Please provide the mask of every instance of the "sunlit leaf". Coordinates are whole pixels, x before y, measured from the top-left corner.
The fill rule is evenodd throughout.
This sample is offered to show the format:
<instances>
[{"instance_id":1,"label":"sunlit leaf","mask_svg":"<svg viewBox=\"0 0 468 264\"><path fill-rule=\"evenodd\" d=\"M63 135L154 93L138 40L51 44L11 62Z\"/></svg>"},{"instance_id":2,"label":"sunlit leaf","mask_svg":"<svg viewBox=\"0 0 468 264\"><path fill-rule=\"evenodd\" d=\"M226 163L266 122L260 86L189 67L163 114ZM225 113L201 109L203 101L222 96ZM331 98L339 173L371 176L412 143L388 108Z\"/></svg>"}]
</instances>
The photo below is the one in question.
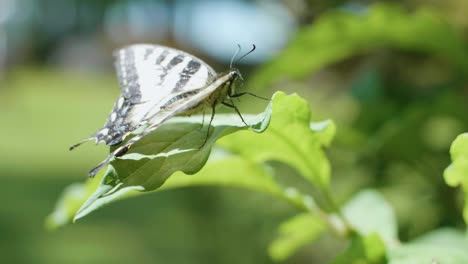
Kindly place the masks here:
<instances>
[{"instance_id":1,"label":"sunlit leaf","mask_svg":"<svg viewBox=\"0 0 468 264\"><path fill-rule=\"evenodd\" d=\"M393 209L379 192L372 190L366 190L358 193L349 201L345 204L343 211L345 216L353 227L362 235L366 235L374 233L379 234L382 239L386 244L387 248L391 248L399 243L397 233L398 232L396 218Z\"/></svg>"},{"instance_id":2,"label":"sunlit leaf","mask_svg":"<svg viewBox=\"0 0 468 264\"><path fill-rule=\"evenodd\" d=\"M411 13L392 5L378 4L358 13L345 12L341 10L327 13L318 18L314 23L302 29L281 55L276 58L251 79L250 87L257 88L262 88L279 79L290 78L300 78L308 75L326 66L350 57L383 48L391 48L409 51L422 52L445 58L464 70L468 70L468 53L462 40L452 26L433 12L423 9Z\"/></svg>"},{"instance_id":3,"label":"sunlit leaf","mask_svg":"<svg viewBox=\"0 0 468 264\"><path fill-rule=\"evenodd\" d=\"M458 136L452 144L450 151L452 160L452 162L448 168L444 172L444 178L447 184L454 187L461 186L465 193L465 206L463 211L463 215L466 223L468 223L468 164L468 133L465 133Z\"/></svg>"},{"instance_id":4,"label":"sunlit leaf","mask_svg":"<svg viewBox=\"0 0 468 264\"><path fill-rule=\"evenodd\" d=\"M385 253L385 246L379 235L376 233L371 233L371 234L364 236L357 235L357 234L352 237L346 250L337 257L331 264L382 264L387 263Z\"/></svg>"},{"instance_id":5,"label":"sunlit leaf","mask_svg":"<svg viewBox=\"0 0 468 264\"><path fill-rule=\"evenodd\" d=\"M207 160L214 142L219 138L239 130L248 128L239 120L238 115L218 115L212 124L211 132L207 142L203 146L207 133L207 127L201 130L200 119L192 118L176 118L142 139L135 144L127 154L112 161L104 177L96 190L83 205L77 213L76 219L81 218L99 207L134 191L148 192L159 188L175 171L181 171L187 174L194 174L202 168ZM259 123L268 122L269 117L262 114L257 116L245 115L244 119L251 124L261 127Z\"/></svg>"},{"instance_id":6,"label":"sunlit leaf","mask_svg":"<svg viewBox=\"0 0 468 264\"><path fill-rule=\"evenodd\" d=\"M95 190L99 184L99 180L103 177L104 173L102 171L95 176L95 180L88 180L83 183L73 183L66 187L61 195L57 201L55 207L51 213L47 217L45 221L46 227L50 229L55 229L70 223L79 209L87 199Z\"/></svg>"},{"instance_id":7,"label":"sunlit leaf","mask_svg":"<svg viewBox=\"0 0 468 264\"><path fill-rule=\"evenodd\" d=\"M263 134L273 140L271 144L263 144L262 148L251 149L252 142L260 142L262 137L256 137L256 133L240 131L236 133L243 133L242 137L235 137L235 133L231 135L232 139L224 141L221 145L227 150L218 149L211 156L209 164L203 170L199 171L204 165L215 140L228 134L245 128L236 115L218 115L213 123L213 132L204 148L197 149L203 142L207 130L200 130L199 118L177 118L135 144L131 152L113 161L98 186L87 187L88 193L86 200L81 201L82 205L76 214L75 219L81 218L100 207L115 200L149 191L169 189L197 185L219 185L244 188L267 193L285 200L302 210L312 212L317 209L313 198L292 188L279 185L262 161L274 159L290 163L291 166L303 166L303 172L320 186L329 179L329 165L321 147L329 144L334 134L334 127L331 121L310 123L308 105L297 95L287 96L282 93L276 93L272 102L263 114L257 116L245 115L244 118L253 125L252 129ZM244 144L245 148L260 153L264 159L240 154L229 142ZM271 156L272 152L286 150L295 154L289 161L282 156ZM54 213L71 214L77 207L68 208L66 204L58 207ZM304 153L287 150L288 146L285 141L289 136L293 147L304 151ZM287 133L287 128L295 127L301 134ZM270 128L274 129L272 134L266 133ZM279 143L280 148L270 148ZM90 179L95 185L97 179ZM70 199L66 194L62 199ZM300 136L304 141L299 140L296 136ZM271 123L271 118L278 119ZM279 134L280 140L275 140ZM187 175L199 172L197 175ZM311 156L301 157L302 154ZM310 167L315 171L309 172ZM300 159L296 162L293 158Z\"/></svg>"},{"instance_id":8,"label":"sunlit leaf","mask_svg":"<svg viewBox=\"0 0 468 264\"><path fill-rule=\"evenodd\" d=\"M269 253L273 260L278 261L282 261L289 257L302 247L316 239L325 231L327 227L325 223L315 215L307 213L297 215L281 224L278 231L278 237L269 245Z\"/></svg>"},{"instance_id":9,"label":"sunlit leaf","mask_svg":"<svg viewBox=\"0 0 468 264\"><path fill-rule=\"evenodd\" d=\"M311 124L309 107L306 101L297 95L286 95L282 93L278 93L275 98L276 105L272 108L271 121L267 130L261 134L248 133L247 131L241 131L222 140L218 143L229 150L250 160L260 163L273 160L283 162L298 170L303 176L318 187L324 189L328 187L330 176L330 166L327 158L323 151L323 147L329 144L335 133L335 126L331 120Z\"/></svg>"},{"instance_id":10,"label":"sunlit leaf","mask_svg":"<svg viewBox=\"0 0 468 264\"><path fill-rule=\"evenodd\" d=\"M468 241L465 234L460 231L452 229L440 229L425 235L409 243L390 251L389 254L389 264L455 264L468 263Z\"/></svg>"},{"instance_id":11,"label":"sunlit leaf","mask_svg":"<svg viewBox=\"0 0 468 264\"><path fill-rule=\"evenodd\" d=\"M84 183L75 183L66 187L58 201L52 213L47 217L46 222L46 227L52 229L56 228L69 223L70 219L72 219L74 215L79 208L82 204L83 200L85 200L88 194L86 187Z\"/></svg>"},{"instance_id":12,"label":"sunlit leaf","mask_svg":"<svg viewBox=\"0 0 468 264\"><path fill-rule=\"evenodd\" d=\"M180 171L186 174L194 174L202 168L208 158L212 146L216 140L224 136L246 128L236 115L218 115L213 124L213 132L203 148L198 149L203 143L206 131L200 129L199 120L181 118L163 126L150 135L141 140L132 148L131 152L111 162L108 170L101 183L76 214L76 219L83 217L103 205L125 196L135 193L135 191L144 192L155 190L161 186L174 172ZM329 164L322 150L322 146L329 144L334 133L334 125L329 121L310 124L310 115L307 103L297 95L288 96L282 93L276 93L271 102L263 114L256 116L245 116L246 121L251 124L254 131L263 132L259 138L251 135L259 135L246 130L240 137L230 134L231 139L219 144L235 154L240 154L234 146L239 145L247 152L259 153L262 158L252 159L244 155L240 155L249 162L259 165L268 160L278 160L286 162L295 167L311 180L319 186L327 186L329 177ZM180 187L192 184L222 184L224 180L235 186L241 184L243 178L238 176L238 167L232 167L227 164L215 174L227 173L223 176L214 177L211 173L204 177L193 177L194 181L185 181L185 185L179 183ZM303 208L307 206L301 194L293 195L289 192L284 193L281 188L272 193L277 194ZM256 179L252 177L250 184L260 190L267 187L258 185ZM246 170L245 177L249 176L253 171ZM263 140L264 135L271 142ZM255 143L262 143L254 148ZM233 177L228 171L235 173ZM270 119L277 120L270 123ZM271 128L273 132L267 133ZM283 152L280 156L276 154Z\"/></svg>"},{"instance_id":13,"label":"sunlit leaf","mask_svg":"<svg viewBox=\"0 0 468 264\"><path fill-rule=\"evenodd\" d=\"M179 172L177 172L166 181L164 185L159 188L158 191L168 190L176 188L194 186L220 186L241 188L266 193L285 200L300 210L312 212L317 209L313 198L308 195L281 186L269 172L270 168L266 167L261 164L255 163L239 156L217 153L217 150L210 158L210 162L201 170L195 175L189 175Z\"/></svg>"}]
</instances>

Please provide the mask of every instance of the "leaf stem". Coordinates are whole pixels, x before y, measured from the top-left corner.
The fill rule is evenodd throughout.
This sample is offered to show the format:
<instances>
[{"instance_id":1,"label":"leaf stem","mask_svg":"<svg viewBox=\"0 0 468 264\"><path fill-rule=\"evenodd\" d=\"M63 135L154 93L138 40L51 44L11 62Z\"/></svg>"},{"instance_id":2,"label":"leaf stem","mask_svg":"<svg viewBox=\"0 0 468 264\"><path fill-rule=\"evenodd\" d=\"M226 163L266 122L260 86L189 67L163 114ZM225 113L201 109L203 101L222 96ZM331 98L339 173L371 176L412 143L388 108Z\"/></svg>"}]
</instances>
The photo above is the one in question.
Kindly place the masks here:
<instances>
[{"instance_id":1,"label":"leaf stem","mask_svg":"<svg viewBox=\"0 0 468 264\"><path fill-rule=\"evenodd\" d=\"M318 205L314 201L314 200L311 196L302 194L300 197L288 195L284 190L281 192L276 194L287 201L292 205L298 209L306 213L310 213L320 218L323 222L327 224L332 232L339 237L343 237L346 238L350 236L355 233L355 230L346 218L333 198L328 188L324 187L325 188L320 188L320 194L324 199L328 206L331 210L331 213L323 209Z\"/></svg>"},{"instance_id":2,"label":"leaf stem","mask_svg":"<svg viewBox=\"0 0 468 264\"><path fill-rule=\"evenodd\" d=\"M341 222L343 228L338 227L334 222L331 228L335 229L336 233L337 233L344 237L347 237L355 233L355 230L346 218L338 205L333 198L329 189L330 188L323 188L325 189L320 189L321 193L324 198L326 202L333 212Z\"/></svg>"}]
</instances>

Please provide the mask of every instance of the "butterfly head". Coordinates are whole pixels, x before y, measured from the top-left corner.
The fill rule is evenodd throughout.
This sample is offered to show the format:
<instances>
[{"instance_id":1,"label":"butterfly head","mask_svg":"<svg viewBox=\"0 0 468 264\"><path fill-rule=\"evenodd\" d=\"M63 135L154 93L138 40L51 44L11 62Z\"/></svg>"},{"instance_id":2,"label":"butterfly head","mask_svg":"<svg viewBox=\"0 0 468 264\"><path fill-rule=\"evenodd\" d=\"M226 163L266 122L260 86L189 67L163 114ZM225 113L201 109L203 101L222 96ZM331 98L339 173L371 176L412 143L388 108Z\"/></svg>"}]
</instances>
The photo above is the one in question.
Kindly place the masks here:
<instances>
[{"instance_id":1,"label":"butterfly head","mask_svg":"<svg viewBox=\"0 0 468 264\"><path fill-rule=\"evenodd\" d=\"M242 80L242 81L244 80L240 72L237 68L231 68L229 73L230 75L230 81L234 82L238 80Z\"/></svg>"},{"instance_id":2,"label":"butterfly head","mask_svg":"<svg viewBox=\"0 0 468 264\"><path fill-rule=\"evenodd\" d=\"M226 82L226 86L228 87L228 94L233 94L235 93L235 89L237 85L238 81L243 81L243 78L240 72L237 68L231 68L228 74L229 77L228 78Z\"/></svg>"}]
</instances>

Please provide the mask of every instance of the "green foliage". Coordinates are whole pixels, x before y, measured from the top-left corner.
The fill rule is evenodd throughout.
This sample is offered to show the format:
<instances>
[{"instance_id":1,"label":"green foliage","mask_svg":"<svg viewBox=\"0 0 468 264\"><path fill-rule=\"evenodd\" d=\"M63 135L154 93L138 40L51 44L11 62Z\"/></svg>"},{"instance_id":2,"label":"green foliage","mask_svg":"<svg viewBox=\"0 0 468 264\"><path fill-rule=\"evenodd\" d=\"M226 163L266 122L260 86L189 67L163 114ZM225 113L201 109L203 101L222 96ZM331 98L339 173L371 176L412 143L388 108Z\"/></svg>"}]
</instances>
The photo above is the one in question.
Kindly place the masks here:
<instances>
[{"instance_id":1,"label":"green foliage","mask_svg":"<svg viewBox=\"0 0 468 264\"><path fill-rule=\"evenodd\" d=\"M346 250L335 259L331 264L381 264L386 263L385 253L385 245L377 233L372 233L366 236L355 235L350 238L349 244Z\"/></svg>"},{"instance_id":2,"label":"green foliage","mask_svg":"<svg viewBox=\"0 0 468 264\"><path fill-rule=\"evenodd\" d=\"M463 213L464 218L466 223L468 223L468 204L466 201L468 201L468 132L458 136L452 144L450 151L452 162L450 166L445 170L444 175L445 180L447 184L454 187L461 186L465 192L465 205Z\"/></svg>"},{"instance_id":3,"label":"green foliage","mask_svg":"<svg viewBox=\"0 0 468 264\"><path fill-rule=\"evenodd\" d=\"M389 204L385 200L380 193L374 190L365 190L358 193L347 202L343 207L343 213L350 225L354 228L356 232L351 234L347 249L334 260L333 264L343 263L386 263L386 250L393 247L397 246L399 243L397 235L397 225L393 210Z\"/></svg>"},{"instance_id":4,"label":"green foliage","mask_svg":"<svg viewBox=\"0 0 468 264\"><path fill-rule=\"evenodd\" d=\"M396 226L391 208L376 191L367 191L359 194L343 207L344 217L330 197L328 183L330 175L329 164L322 148L329 145L336 129L331 121L311 123L309 109L307 103L297 95L286 95L282 93L276 93L264 113L256 116L245 116L257 133L250 131L240 131L245 128L235 115L218 115L207 143L202 149L196 147L203 143L205 132L193 118L176 118L139 142L125 155L112 161L97 187L95 183L98 179L92 179L84 186L72 187L64 193L55 210L49 217L47 222L50 227L63 225L73 217L79 219L106 204L116 200L150 191L201 185L217 185L243 188L263 192L282 199L304 212L281 225L279 229L279 237L270 244L270 254L274 260L281 261L295 253L299 248L316 239L328 229L340 234L352 236L349 248L335 260L337 264L349 258L356 262L380 263L385 255L385 247L378 234L389 244L396 241ZM276 180L274 169L267 166L267 162L272 160L282 162L294 168L312 185L319 189L329 200L335 212L327 213L315 203L312 195L299 190L292 186L286 186ZM207 165L204 167L214 141L224 136L219 142L220 148L215 148ZM371 206L380 209L368 219L364 209Z\"/></svg>"},{"instance_id":5,"label":"green foliage","mask_svg":"<svg viewBox=\"0 0 468 264\"><path fill-rule=\"evenodd\" d=\"M89 185L87 190L94 189L88 196L74 217L78 219L112 201L144 192L156 190L163 190L196 185L218 185L244 188L264 192L285 200L306 213L307 217L296 218L292 223L283 225L280 229L280 237L271 245L271 255L277 260L286 258L301 246L321 233L330 220L316 205L313 197L290 186L283 186L277 182L271 168L265 166L267 161L275 160L288 164L302 173L305 178L324 191L328 191L329 165L322 148L330 144L335 128L331 121L311 123L309 109L307 103L297 95L288 96L283 93L276 93L273 97L272 102L261 116L244 116L258 134L251 131L239 131L245 128L235 115L220 115L216 118L207 144L201 149L196 148L203 143L205 131L201 130L196 118L176 118L136 144L129 153L112 161L97 187ZM76 211L77 198L74 192L65 192L56 209L48 219L48 225L53 226L63 225L66 217L71 217L70 212ZM200 170L205 163L214 141L236 131L236 133L218 142L222 149L217 148L212 154L207 166ZM84 188L80 186L81 194L79 199L83 199ZM295 228L303 228L308 224L306 233ZM199 171L196 175L189 175Z\"/></svg>"},{"instance_id":6,"label":"green foliage","mask_svg":"<svg viewBox=\"0 0 468 264\"><path fill-rule=\"evenodd\" d=\"M179 172L177 172L169 178L166 182L158 191L166 190L183 187L194 186L207 186L214 185L228 187L242 188L255 191L263 192L288 201L294 206L303 210L307 210L313 206L309 201L311 198L298 193L293 195L286 189L277 183L273 177L268 173L268 169L261 165L237 156L226 155L221 149L216 149L211 156L211 161L200 171L194 176L189 175Z\"/></svg>"},{"instance_id":7,"label":"green foliage","mask_svg":"<svg viewBox=\"0 0 468 264\"><path fill-rule=\"evenodd\" d=\"M397 248L389 252L390 260L389 264L421 264L432 263L455 264L468 263L468 241L464 233L454 229L450 229L442 229L431 232L417 239L412 242Z\"/></svg>"},{"instance_id":8,"label":"green foliage","mask_svg":"<svg viewBox=\"0 0 468 264\"><path fill-rule=\"evenodd\" d=\"M314 204L310 196L297 192L292 192L290 188L281 187L265 170L263 162L270 160L279 160L298 167L314 183L321 187L329 180L329 165L321 148L329 144L334 132L334 126L330 121L311 123L307 103L297 95L288 96L282 93L277 93L263 114L256 116L245 116L246 121L252 124L253 131L264 132L261 136L250 131L240 132L219 143L226 150L212 154L212 162L196 176L185 176L181 173L177 173L161 189L203 184L208 185L213 184L242 187L267 192L285 199L297 207L306 210L313 208ZM101 182L83 204L76 214L77 220L105 204L120 198L138 194L134 191L144 192L156 190L176 171L181 171L187 174L194 174L202 168L207 159L214 141L221 137L246 128L236 115L218 115L212 125L212 132L205 146L199 149L203 143L206 130L200 130L199 117L189 118L176 118L153 133L136 143L129 153L111 162ZM57 209L65 212L52 214L65 214L71 210L64 207L62 201ZM277 145L262 141L263 136L273 138ZM302 155L300 150L311 156L314 160ZM70 198L66 193L62 200L68 201ZM238 146L245 146L245 151L239 151ZM252 157L253 148L258 155ZM307 146L300 139L294 137L299 137L307 142ZM280 154L285 151L290 157ZM222 167L225 173L219 173ZM311 173L306 168L313 168Z\"/></svg>"},{"instance_id":9,"label":"green foliage","mask_svg":"<svg viewBox=\"0 0 468 264\"><path fill-rule=\"evenodd\" d=\"M367 53L372 50L384 48L393 48L402 50L429 53L446 59L466 71L468 70L468 54L463 42L451 26L442 17L431 11L423 9L410 13L397 6L382 4L378 4L370 7L361 13L351 13L340 11L332 11L323 15L313 24L303 27L292 42L288 46L283 53L276 58L251 79L250 87L263 88L280 78L302 78L326 66L343 60L349 57Z\"/></svg>"},{"instance_id":10,"label":"green foliage","mask_svg":"<svg viewBox=\"0 0 468 264\"><path fill-rule=\"evenodd\" d=\"M317 239L322 233L326 231L326 226L321 219L314 215L309 213L304 213L295 216L281 224L278 230L278 237L269 245L269 253L273 260L278 261L283 261L292 255L303 246Z\"/></svg>"},{"instance_id":11,"label":"green foliage","mask_svg":"<svg viewBox=\"0 0 468 264\"><path fill-rule=\"evenodd\" d=\"M325 121L317 123L311 123L310 111L307 102L303 99L296 95L287 96L280 93L275 97L277 104L272 109L272 117L268 129L260 135L247 134L244 132L237 133L225 140L220 141L220 145L239 155L256 162L260 163L273 160L283 162L298 170L302 176L320 188L327 188L330 180L330 165L321 147L328 146L335 133L335 125L330 121Z\"/></svg>"},{"instance_id":12,"label":"green foliage","mask_svg":"<svg viewBox=\"0 0 468 264\"><path fill-rule=\"evenodd\" d=\"M212 146L217 139L241 129L246 128L237 115L219 115L213 123L207 141L204 145L208 127L201 129L200 123L195 122L201 120L196 117L175 119L170 123L164 125L159 129L136 143L127 154L112 161L100 184L96 190L78 211L75 218L77 219L82 217L99 207L133 191L152 191L158 188L176 171L181 171L187 174L193 174L199 171L206 162L210 153ZM245 116L245 120L255 127L266 127L262 123L269 123L269 116L262 115L256 116Z\"/></svg>"},{"instance_id":13,"label":"green foliage","mask_svg":"<svg viewBox=\"0 0 468 264\"><path fill-rule=\"evenodd\" d=\"M106 173L88 181L85 185L72 185L66 189L56 208L47 221L48 227L57 227L65 224L73 218L78 219L108 203L124 198L155 190L159 191L191 186L213 185L242 188L266 193L286 201L303 212L291 218L279 227L278 236L269 247L270 256L277 261L285 260L302 247L316 240L326 231L330 230L349 237L349 244L346 250L337 256L333 263L385 263L387 249L392 263L406 263L408 257L428 259L417 254L426 244L421 246L420 242L400 245L397 235L397 226L393 209L377 191L369 190L358 193L340 209L335 207L333 212L327 213L315 203L312 195L290 186L285 186L276 179L274 170L265 163L273 160L287 164L298 171L306 180L327 195L330 176L329 164L322 148L329 145L335 132L335 127L331 121L311 123L308 104L298 96L276 93L264 113L256 116L250 115L245 116L255 132L248 131L235 115L219 115L215 120L207 143L202 149L196 148L203 143L206 130L201 129L195 118L176 118L136 144L129 153L112 161ZM457 185L462 180L466 151L466 136L460 136L452 147L453 164L446 172L447 182ZM214 143L219 139L218 145L211 154L208 164L204 167Z\"/></svg>"},{"instance_id":14,"label":"green foliage","mask_svg":"<svg viewBox=\"0 0 468 264\"><path fill-rule=\"evenodd\" d=\"M105 174L101 171L95 176L96 180L88 180L83 183L74 183L66 187L62 193L53 210L46 218L45 224L48 229L55 229L63 226L68 224L72 221L79 210L83 205L84 202L92 196L93 192L98 188L99 184L98 178L100 180L103 176Z\"/></svg>"},{"instance_id":15,"label":"green foliage","mask_svg":"<svg viewBox=\"0 0 468 264\"><path fill-rule=\"evenodd\" d=\"M334 263L385 263L386 248L394 248L399 244L396 219L392 208L378 192L373 190L365 190L358 193L349 201L344 205L342 210L346 219L355 230L350 233L351 236L348 249L337 257ZM315 240L326 231L326 226L322 218L317 217L317 215L305 213L297 215L282 224L279 228L279 236L271 243L269 248L270 254L274 260L280 261L286 259L292 255L303 246L308 244ZM368 209L373 208L371 213Z\"/></svg>"},{"instance_id":16,"label":"green foliage","mask_svg":"<svg viewBox=\"0 0 468 264\"><path fill-rule=\"evenodd\" d=\"M385 199L379 192L372 190L365 190L358 193L347 202L343 209L343 213L353 227L362 235L370 235L376 232L389 248L398 244L397 227L396 218L394 214L393 209ZM368 210L372 207L372 211Z\"/></svg>"},{"instance_id":17,"label":"green foliage","mask_svg":"<svg viewBox=\"0 0 468 264\"><path fill-rule=\"evenodd\" d=\"M252 127L245 127L237 115L217 115L207 142L201 149L208 128L200 128L201 117L175 118L136 144L129 153L112 161L106 172L81 185L75 184L66 189L46 223L50 227L57 227L85 216L110 202L154 191L162 191L191 186L219 186L240 188L265 193L292 206L298 212L280 225L276 236L268 248L272 259L280 262L294 256L302 247L312 243L321 244L321 238L329 232L346 245L342 251L334 251L333 263L393 263L468 263L467 242L464 234L455 230L439 229L413 240L409 228L417 229L416 234L430 227L454 222L453 194L441 189L440 164L447 164L446 155L448 143L463 127L466 98L450 89L463 82L463 76L468 70L468 56L465 44L454 28L434 11L422 8L410 13L397 6L377 4L356 13L333 10L321 16L312 24L304 27L284 52L251 79L250 87L262 88L278 80L304 78L331 64L341 62L348 58L362 56L379 49L393 49L419 56L433 57L453 65L454 75L443 73L442 81L431 82L433 67L416 78L412 72L405 73L423 84L419 86L407 80L395 80L392 70L387 76L378 69L365 67L348 87L358 113L342 123L334 118L340 129L328 160L324 147L330 146L337 130L332 120L314 122L307 101L295 94L276 93L263 114L243 116ZM452 164L445 170L444 177L448 186L462 186L468 201L468 136L464 133L456 139L451 148ZM299 175L300 183L285 182L281 165ZM327 101L322 105L314 106L326 114L343 106L338 104L329 106ZM464 219L468 224L468 205L464 205ZM330 164L334 165L334 177L332 182ZM362 191L362 186L379 189Z\"/></svg>"}]
</instances>

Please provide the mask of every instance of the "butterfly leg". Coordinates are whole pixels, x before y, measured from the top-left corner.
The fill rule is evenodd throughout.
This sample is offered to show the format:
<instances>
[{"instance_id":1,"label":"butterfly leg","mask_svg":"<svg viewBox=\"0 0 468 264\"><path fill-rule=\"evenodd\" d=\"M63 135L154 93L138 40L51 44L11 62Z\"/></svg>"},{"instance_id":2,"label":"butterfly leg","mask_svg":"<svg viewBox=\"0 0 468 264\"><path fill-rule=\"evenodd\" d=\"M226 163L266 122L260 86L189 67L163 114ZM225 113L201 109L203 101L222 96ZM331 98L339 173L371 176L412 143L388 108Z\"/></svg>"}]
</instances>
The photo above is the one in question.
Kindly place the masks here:
<instances>
[{"instance_id":1,"label":"butterfly leg","mask_svg":"<svg viewBox=\"0 0 468 264\"><path fill-rule=\"evenodd\" d=\"M233 103L231 98L229 98L230 102L231 103L223 102L221 103L226 106L234 109L242 121L246 126L249 126L245 121L237 107Z\"/></svg>"},{"instance_id":2,"label":"butterfly leg","mask_svg":"<svg viewBox=\"0 0 468 264\"><path fill-rule=\"evenodd\" d=\"M212 105L211 108L212 109L211 114L210 120L208 126L207 133L204 141L202 145L199 149L202 149L206 144L208 140L210 133L211 125L215 115L215 105Z\"/></svg>"},{"instance_id":3,"label":"butterfly leg","mask_svg":"<svg viewBox=\"0 0 468 264\"><path fill-rule=\"evenodd\" d=\"M94 177L100 170L104 166L110 162L112 158L117 157L119 157L125 154L129 150L132 145L145 136L152 132L157 128L160 126L158 125L156 126L150 127L141 133L137 135L131 139L126 143L123 145L119 147L114 151L108 155L108 157L96 166L96 167L89 171L88 176L90 177Z\"/></svg>"},{"instance_id":4,"label":"butterfly leg","mask_svg":"<svg viewBox=\"0 0 468 264\"><path fill-rule=\"evenodd\" d=\"M248 95L250 95L254 97L268 101L270 101L270 99L256 95L252 93L248 92L241 92L243 93L239 93L230 95L228 96L232 98L237 98L247 94Z\"/></svg>"},{"instance_id":5,"label":"butterfly leg","mask_svg":"<svg viewBox=\"0 0 468 264\"><path fill-rule=\"evenodd\" d=\"M132 144L128 144L131 142L129 140L129 142L125 144L126 145L120 147L110 154L109 155L107 158L100 163L96 167L89 171L88 176L90 177L94 177L100 170L100 169L108 163L109 163L112 158L121 156L125 154L129 149Z\"/></svg>"},{"instance_id":6,"label":"butterfly leg","mask_svg":"<svg viewBox=\"0 0 468 264\"><path fill-rule=\"evenodd\" d=\"M100 163L94 168L89 171L88 176L91 178L95 176L103 166L104 166L115 156L112 152L107 158Z\"/></svg>"},{"instance_id":7,"label":"butterfly leg","mask_svg":"<svg viewBox=\"0 0 468 264\"><path fill-rule=\"evenodd\" d=\"M204 125L205 116L205 112L203 109L202 116L202 120L201 125L199 129L201 130L202 129Z\"/></svg>"}]
</instances>

